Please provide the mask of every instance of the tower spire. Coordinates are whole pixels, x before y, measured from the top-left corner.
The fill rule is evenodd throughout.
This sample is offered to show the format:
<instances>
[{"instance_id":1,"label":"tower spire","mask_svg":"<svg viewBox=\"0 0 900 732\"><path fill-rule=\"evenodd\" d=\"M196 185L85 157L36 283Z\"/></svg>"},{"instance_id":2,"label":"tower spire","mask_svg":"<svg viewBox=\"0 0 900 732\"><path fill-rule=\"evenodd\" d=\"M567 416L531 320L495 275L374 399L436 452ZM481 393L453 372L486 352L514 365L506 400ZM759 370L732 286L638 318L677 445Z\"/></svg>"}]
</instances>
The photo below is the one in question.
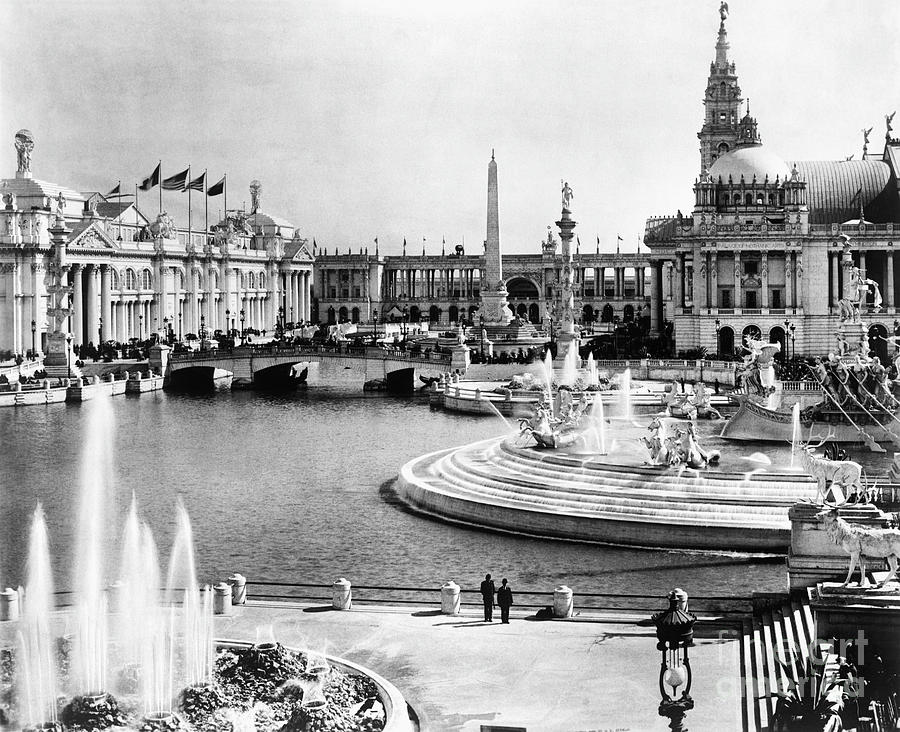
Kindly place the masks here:
<instances>
[{"instance_id":1,"label":"tower spire","mask_svg":"<svg viewBox=\"0 0 900 732\"><path fill-rule=\"evenodd\" d=\"M728 67L728 51L730 47L727 37L727 32L725 26L725 21L728 15L728 4L723 1L719 7L720 23L716 48L716 66L723 70Z\"/></svg>"}]
</instances>

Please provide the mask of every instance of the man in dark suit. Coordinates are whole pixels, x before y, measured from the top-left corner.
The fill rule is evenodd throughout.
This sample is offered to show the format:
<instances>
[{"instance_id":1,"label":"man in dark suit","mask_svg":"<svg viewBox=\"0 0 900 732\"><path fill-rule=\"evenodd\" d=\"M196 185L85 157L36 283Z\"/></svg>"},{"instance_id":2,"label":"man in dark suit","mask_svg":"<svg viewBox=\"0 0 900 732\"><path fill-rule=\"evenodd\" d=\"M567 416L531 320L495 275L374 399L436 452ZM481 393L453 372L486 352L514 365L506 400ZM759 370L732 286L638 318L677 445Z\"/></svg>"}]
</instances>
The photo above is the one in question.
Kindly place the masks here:
<instances>
[{"instance_id":1,"label":"man in dark suit","mask_svg":"<svg viewBox=\"0 0 900 732\"><path fill-rule=\"evenodd\" d=\"M508 585L506 577L502 579L502 587L497 590L497 603L501 610L501 619L502 623L509 624L509 610L513 603L513 597L511 589Z\"/></svg>"},{"instance_id":2,"label":"man in dark suit","mask_svg":"<svg viewBox=\"0 0 900 732\"><path fill-rule=\"evenodd\" d=\"M482 595L484 608L484 620L487 622L492 622L492 612L494 605L494 596L496 592L495 585L491 578L491 574L486 574L485 579L480 586L480 591Z\"/></svg>"}]
</instances>

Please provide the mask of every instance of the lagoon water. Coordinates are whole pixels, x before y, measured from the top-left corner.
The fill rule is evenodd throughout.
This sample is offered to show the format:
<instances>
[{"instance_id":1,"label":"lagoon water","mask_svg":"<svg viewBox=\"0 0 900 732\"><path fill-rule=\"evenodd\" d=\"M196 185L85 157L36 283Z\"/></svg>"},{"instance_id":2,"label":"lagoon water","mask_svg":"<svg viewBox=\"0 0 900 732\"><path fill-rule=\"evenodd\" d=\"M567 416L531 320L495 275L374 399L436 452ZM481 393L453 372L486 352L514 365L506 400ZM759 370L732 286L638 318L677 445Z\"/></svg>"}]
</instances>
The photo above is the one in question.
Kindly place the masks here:
<instances>
[{"instance_id":1,"label":"lagoon water","mask_svg":"<svg viewBox=\"0 0 900 732\"><path fill-rule=\"evenodd\" d=\"M676 584L697 595L784 590L784 562L736 556L626 549L505 535L438 522L409 513L394 500L390 485L403 463L424 453L501 434L506 429L499 419L470 417L430 409L425 397L398 397L314 386L307 391L278 394L239 391L197 395L162 392L112 399L116 493L110 515L113 535L121 534L122 519L134 492L165 556L175 535L175 499L181 494L193 522L200 582L216 582L238 571L250 579L328 585L341 575L357 584L434 587L451 578L466 588L475 588L485 572L508 577L517 589L548 591L563 582L578 592L637 592L662 596ZM0 587L23 583L27 525L37 500L46 509L57 588L72 589L71 570L81 454L86 442L82 427L94 403L1 410L0 423Z\"/></svg>"}]
</instances>

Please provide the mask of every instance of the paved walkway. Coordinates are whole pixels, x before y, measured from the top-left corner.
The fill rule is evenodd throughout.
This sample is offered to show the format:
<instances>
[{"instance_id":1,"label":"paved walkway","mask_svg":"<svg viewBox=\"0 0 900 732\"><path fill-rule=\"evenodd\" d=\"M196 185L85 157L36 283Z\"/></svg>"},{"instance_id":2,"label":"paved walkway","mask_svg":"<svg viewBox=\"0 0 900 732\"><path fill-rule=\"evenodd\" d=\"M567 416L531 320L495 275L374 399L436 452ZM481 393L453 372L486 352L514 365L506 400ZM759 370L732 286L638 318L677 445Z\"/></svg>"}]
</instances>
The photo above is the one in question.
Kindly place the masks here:
<instances>
[{"instance_id":1,"label":"paved walkway","mask_svg":"<svg viewBox=\"0 0 900 732\"><path fill-rule=\"evenodd\" d=\"M247 641L266 640L270 632L285 645L314 648L368 666L394 683L419 715L422 730L479 732L481 725L524 727L530 732L642 731L667 729L667 721L657 715L659 657L653 628L639 627L625 619L578 618L571 621L535 621L513 612L510 624L488 623L468 609L459 617L443 616L433 609L386 608L359 606L348 612L339 612L323 606L252 603L216 620L216 637ZM739 631L698 627L690 654L694 673L694 708L685 720L692 732L741 730Z\"/></svg>"}]
</instances>

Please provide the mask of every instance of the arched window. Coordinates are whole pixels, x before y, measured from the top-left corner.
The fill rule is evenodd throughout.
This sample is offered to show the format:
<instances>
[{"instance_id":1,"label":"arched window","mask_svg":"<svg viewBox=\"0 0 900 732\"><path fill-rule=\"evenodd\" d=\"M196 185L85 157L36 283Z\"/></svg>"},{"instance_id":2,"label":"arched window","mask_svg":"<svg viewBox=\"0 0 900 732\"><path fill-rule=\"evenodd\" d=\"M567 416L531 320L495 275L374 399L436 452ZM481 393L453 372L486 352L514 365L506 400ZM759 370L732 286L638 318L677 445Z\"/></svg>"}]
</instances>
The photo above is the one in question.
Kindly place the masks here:
<instances>
[{"instance_id":1,"label":"arched window","mask_svg":"<svg viewBox=\"0 0 900 732\"><path fill-rule=\"evenodd\" d=\"M730 199L729 195L727 193L722 195L722 205L726 207L729 205Z\"/></svg>"},{"instance_id":2,"label":"arched window","mask_svg":"<svg viewBox=\"0 0 900 732\"><path fill-rule=\"evenodd\" d=\"M529 307L529 319L532 324L536 324L540 322L540 310L538 304L532 303Z\"/></svg>"},{"instance_id":3,"label":"arched window","mask_svg":"<svg viewBox=\"0 0 900 732\"><path fill-rule=\"evenodd\" d=\"M525 318L527 317L527 307L524 303L520 303L516 308L516 314L518 317Z\"/></svg>"},{"instance_id":4,"label":"arched window","mask_svg":"<svg viewBox=\"0 0 900 732\"><path fill-rule=\"evenodd\" d=\"M591 324L594 320L594 314L592 305L588 303L583 306L582 311L582 322L585 324Z\"/></svg>"},{"instance_id":5,"label":"arched window","mask_svg":"<svg viewBox=\"0 0 900 732\"><path fill-rule=\"evenodd\" d=\"M260 272L258 276L258 288L262 290L266 288L266 280L265 273ZM358 321L353 321L356 322Z\"/></svg>"},{"instance_id":6,"label":"arched window","mask_svg":"<svg viewBox=\"0 0 900 732\"><path fill-rule=\"evenodd\" d=\"M218 273L214 271L210 271L209 278L209 286L211 291L218 288Z\"/></svg>"},{"instance_id":7,"label":"arched window","mask_svg":"<svg viewBox=\"0 0 900 732\"><path fill-rule=\"evenodd\" d=\"M174 276L174 285L176 292L184 291L184 273L181 269L176 269Z\"/></svg>"},{"instance_id":8,"label":"arched window","mask_svg":"<svg viewBox=\"0 0 900 732\"><path fill-rule=\"evenodd\" d=\"M360 323L360 311L358 307L354 307L351 311L351 323Z\"/></svg>"},{"instance_id":9,"label":"arched window","mask_svg":"<svg viewBox=\"0 0 900 732\"><path fill-rule=\"evenodd\" d=\"M742 332L742 341L745 341L749 339L756 340L760 340L762 337L762 333L759 327L753 324L750 324L745 327Z\"/></svg>"},{"instance_id":10,"label":"arched window","mask_svg":"<svg viewBox=\"0 0 900 732\"><path fill-rule=\"evenodd\" d=\"M605 304L601 312L601 322L608 323L613 322L614 316L614 312L613 307L609 304Z\"/></svg>"},{"instance_id":11,"label":"arched window","mask_svg":"<svg viewBox=\"0 0 900 732\"><path fill-rule=\"evenodd\" d=\"M787 346L784 329L780 326L771 327L769 334L769 343L776 343L780 344L780 353L778 357L782 359L786 358L787 354Z\"/></svg>"},{"instance_id":12,"label":"arched window","mask_svg":"<svg viewBox=\"0 0 900 732\"><path fill-rule=\"evenodd\" d=\"M468 307L468 316L469 322L473 323L476 315L478 311L478 307L473 305Z\"/></svg>"},{"instance_id":13,"label":"arched window","mask_svg":"<svg viewBox=\"0 0 900 732\"><path fill-rule=\"evenodd\" d=\"M769 193L769 205L771 206L775 206L777 202L777 198L775 194L771 193L770 195Z\"/></svg>"},{"instance_id":14,"label":"arched window","mask_svg":"<svg viewBox=\"0 0 900 732\"><path fill-rule=\"evenodd\" d=\"M449 322L454 323L458 322L459 318L459 311L457 306L453 305L449 307L448 312Z\"/></svg>"},{"instance_id":15,"label":"arched window","mask_svg":"<svg viewBox=\"0 0 900 732\"><path fill-rule=\"evenodd\" d=\"M255 289L256 283L255 273L252 271L248 273L248 289Z\"/></svg>"},{"instance_id":16,"label":"arched window","mask_svg":"<svg viewBox=\"0 0 900 732\"><path fill-rule=\"evenodd\" d=\"M409 322L416 323L420 322L421 316L420 309L416 306L411 306L409 314Z\"/></svg>"},{"instance_id":17,"label":"arched window","mask_svg":"<svg viewBox=\"0 0 900 732\"><path fill-rule=\"evenodd\" d=\"M152 274L150 269L144 269L141 274L141 289L148 290L152 289Z\"/></svg>"},{"instance_id":18,"label":"arched window","mask_svg":"<svg viewBox=\"0 0 900 732\"><path fill-rule=\"evenodd\" d=\"M717 151L719 156L723 155L729 152L729 145L724 142L720 142L717 148Z\"/></svg>"},{"instance_id":19,"label":"arched window","mask_svg":"<svg viewBox=\"0 0 900 732\"><path fill-rule=\"evenodd\" d=\"M137 279L135 271L131 268L127 268L125 275L125 286L126 290L135 290L137 287Z\"/></svg>"},{"instance_id":20,"label":"arched window","mask_svg":"<svg viewBox=\"0 0 900 732\"><path fill-rule=\"evenodd\" d=\"M887 347L887 330L882 324L873 324L868 331L868 337L869 347L873 355L877 357L883 365L888 363L889 357Z\"/></svg>"},{"instance_id":21,"label":"arched window","mask_svg":"<svg viewBox=\"0 0 900 732\"><path fill-rule=\"evenodd\" d=\"M429 310L429 322L436 323L440 321L441 311L436 305L432 305Z\"/></svg>"},{"instance_id":22,"label":"arched window","mask_svg":"<svg viewBox=\"0 0 900 732\"><path fill-rule=\"evenodd\" d=\"M328 324L336 324L336 316L335 309L331 305L327 312Z\"/></svg>"},{"instance_id":23,"label":"arched window","mask_svg":"<svg viewBox=\"0 0 900 732\"><path fill-rule=\"evenodd\" d=\"M753 197L751 193L747 193L745 197L745 205L749 206L753 205Z\"/></svg>"},{"instance_id":24,"label":"arched window","mask_svg":"<svg viewBox=\"0 0 900 732\"><path fill-rule=\"evenodd\" d=\"M756 201L756 205L764 205L765 201L764 194L760 193L757 196Z\"/></svg>"},{"instance_id":25,"label":"arched window","mask_svg":"<svg viewBox=\"0 0 900 732\"><path fill-rule=\"evenodd\" d=\"M118 271L114 268L110 268L110 283L111 289L116 290L120 290L120 279Z\"/></svg>"},{"instance_id":26,"label":"arched window","mask_svg":"<svg viewBox=\"0 0 900 732\"><path fill-rule=\"evenodd\" d=\"M634 307L630 304L626 304L623 309L623 322L630 322L634 320Z\"/></svg>"},{"instance_id":27,"label":"arched window","mask_svg":"<svg viewBox=\"0 0 900 732\"><path fill-rule=\"evenodd\" d=\"M346 306L341 306L338 312L339 322L343 323L347 321L348 315L348 310Z\"/></svg>"}]
</instances>

